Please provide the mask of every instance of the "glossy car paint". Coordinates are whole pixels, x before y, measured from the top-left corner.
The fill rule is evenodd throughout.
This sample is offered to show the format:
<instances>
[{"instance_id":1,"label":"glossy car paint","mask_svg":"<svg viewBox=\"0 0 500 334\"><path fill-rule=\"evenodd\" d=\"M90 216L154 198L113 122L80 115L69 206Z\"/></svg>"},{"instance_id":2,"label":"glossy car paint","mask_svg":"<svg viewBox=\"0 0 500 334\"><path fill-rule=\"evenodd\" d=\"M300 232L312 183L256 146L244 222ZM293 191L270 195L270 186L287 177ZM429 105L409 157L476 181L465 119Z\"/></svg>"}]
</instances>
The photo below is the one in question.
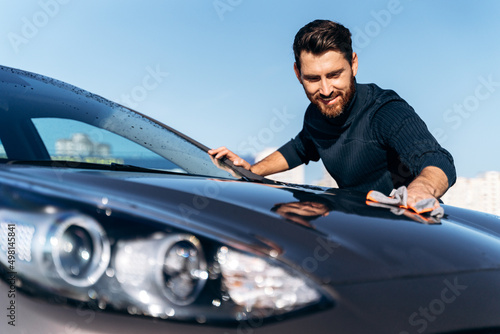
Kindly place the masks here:
<instances>
[{"instance_id":1,"label":"glossy car paint","mask_svg":"<svg viewBox=\"0 0 500 334\"><path fill-rule=\"evenodd\" d=\"M339 190L219 177L166 174L0 164L0 192L3 202L29 200L51 203L106 219L123 219L123 229L146 229L154 225L174 226L202 237L213 239L237 249L269 257L294 269L315 282L334 303L329 307L302 312L268 323L259 318L225 326L166 320L86 307L82 304L71 305L57 296L42 298L18 291L16 295L17 310L15 327L8 325L6 316L0 323L1 333L50 333L298 333L428 333L468 331L477 333L480 328L500 328L500 221L498 217L444 205L446 215L440 221L426 224L403 215L395 215L386 209L370 207L365 202L365 194ZM109 103L101 98L80 91L74 96L58 83L31 94L30 85L14 70L3 83L20 86L16 96L0 92L2 98L21 104L47 103L55 107L51 112L63 113L68 105L81 111L90 110L106 113ZM279 203L307 202L322 203L328 207L328 214L316 217L301 224L280 215L273 209ZM7 278L0 285L0 304L5 311L9 303Z\"/></svg>"}]
</instances>

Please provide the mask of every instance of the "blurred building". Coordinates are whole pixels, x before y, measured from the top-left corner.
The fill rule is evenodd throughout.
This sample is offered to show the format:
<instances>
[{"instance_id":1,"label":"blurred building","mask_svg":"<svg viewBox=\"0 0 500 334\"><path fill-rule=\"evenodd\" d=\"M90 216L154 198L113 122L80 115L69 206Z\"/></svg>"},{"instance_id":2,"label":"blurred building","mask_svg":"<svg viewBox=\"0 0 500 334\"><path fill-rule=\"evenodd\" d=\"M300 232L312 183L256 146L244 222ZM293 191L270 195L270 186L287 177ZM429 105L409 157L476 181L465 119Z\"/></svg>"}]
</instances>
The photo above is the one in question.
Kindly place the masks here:
<instances>
[{"instance_id":1,"label":"blurred building","mask_svg":"<svg viewBox=\"0 0 500 334\"><path fill-rule=\"evenodd\" d=\"M87 134L79 133L74 133L70 139L58 139L55 144L55 150L57 156L90 156L109 157L111 153L111 149L110 145L102 143L98 143L91 141Z\"/></svg>"},{"instance_id":2,"label":"blurred building","mask_svg":"<svg viewBox=\"0 0 500 334\"><path fill-rule=\"evenodd\" d=\"M500 215L500 172L496 171L489 171L472 178L458 177L456 182L442 198L443 202L450 205L489 213L497 215Z\"/></svg>"}]
</instances>

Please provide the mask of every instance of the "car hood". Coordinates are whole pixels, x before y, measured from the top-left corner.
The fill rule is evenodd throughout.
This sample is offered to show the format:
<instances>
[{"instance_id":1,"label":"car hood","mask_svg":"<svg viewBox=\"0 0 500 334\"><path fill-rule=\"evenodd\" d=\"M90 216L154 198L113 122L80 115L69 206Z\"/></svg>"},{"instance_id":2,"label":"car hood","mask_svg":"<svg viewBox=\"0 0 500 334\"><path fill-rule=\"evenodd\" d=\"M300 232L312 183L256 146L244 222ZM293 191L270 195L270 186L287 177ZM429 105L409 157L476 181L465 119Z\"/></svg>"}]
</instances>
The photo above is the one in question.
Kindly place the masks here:
<instances>
[{"instance_id":1,"label":"car hood","mask_svg":"<svg viewBox=\"0 0 500 334\"><path fill-rule=\"evenodd\" d=\"M500 221L498 217L444 205L445 215L439 222L423 223L404 216L393 214L389 209L366 206L364 194L334 189L322 191L296 186L274 185L197 176L62 169L10 166L10 182L26 185L39 192L85 201L114 210L126 212L138 217L146 217L172 224L189 231L213 238L237 248L270 255L324 284L341 284L492 269L500 269ZM290 216L283 217L275 211L279 203L295 203L314 202L329 207L326 213L298 221Z\"/></svg>"}]
</instances>

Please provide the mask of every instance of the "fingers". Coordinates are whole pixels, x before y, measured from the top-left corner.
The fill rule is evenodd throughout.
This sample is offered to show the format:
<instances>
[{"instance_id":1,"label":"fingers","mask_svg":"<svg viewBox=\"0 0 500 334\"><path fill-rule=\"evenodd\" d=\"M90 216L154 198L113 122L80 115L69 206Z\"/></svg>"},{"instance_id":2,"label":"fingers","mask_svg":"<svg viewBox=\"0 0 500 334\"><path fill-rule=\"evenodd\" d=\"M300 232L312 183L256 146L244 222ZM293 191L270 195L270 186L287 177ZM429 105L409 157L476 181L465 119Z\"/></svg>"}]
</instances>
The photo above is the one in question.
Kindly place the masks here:
<instances>
[{"instance_id":1,"label":"fingers","mask_svg":"<svg viewBox=\"0 0 500 334\"><path fill-rule=\"evenodd\" d=\"M235 166L239 166L244 168L248 170L250 170L251 166L246 160L242 159L237 156L233 159L230 159L233 163Z\"/></svg>"},{"instance_id":2,"label":"fingers","mask_svg":"<svg viewBox=\"0 0 500 334\"><path fill-rule=\"evenodd\" d=\"M235 154L225 147L224 146L218 148L209 150L208 153L209 154L213 156L217 159L220 159L226 156L230 159L231 159L231 155L236 156Z\"/></svg>"},{"instance_id":3,"label":"fingers","mask_svg":"<svg viewBox=\"0 0 500 334\"><path fill-rule=\"evenodd\" d=\"M407 203L408 206L413 207L418 203L421 201L425 200L430 201L432 198L433 202L433 207L435 208L439 207L439 203L437 199L436 199L431 195L427 196L408 196Z\"/></svg>"},{"instance_id":4,"label":"fingers","mask_svg":"<svg viewBox=\"0 0 500 334\"><path fill-rule=\"evenodd\" d=\"M422 211L424 212L431 211L440 207L438 200L434 196L432 192L432 188L425 184L425 183L413 181L407 188L407 206L414 209L416 212Z\"/></svg>"},{"instance_id":5,"label":"fingers","mask_svg":"<svg viewBox=\"0 0 500 334\"><path fill-rule=\"evenodd\" d=\"M415 212L420 213L422 213L431 212L441 207L438 201L438 200L431 196L429 197L420 197L418 196L414 197L409 197L407 203L407 207L408 207L414 210Z\"/></svg>"},{"instance_id":6,"label":"fingers","mask_svg":"<svg viewBox=\"0 0 500 334\"><path fill-rule=\"evenodd\" d=\"M250 169L250 165L246 160L242 159L236 154L228 149L224 146L218 148L209 150L208 154L212 155L215 159L221 159L225 157L231 161L235 166L239 166L244 167L244 168L249 170Z\"/></svg>"}]
</instances>

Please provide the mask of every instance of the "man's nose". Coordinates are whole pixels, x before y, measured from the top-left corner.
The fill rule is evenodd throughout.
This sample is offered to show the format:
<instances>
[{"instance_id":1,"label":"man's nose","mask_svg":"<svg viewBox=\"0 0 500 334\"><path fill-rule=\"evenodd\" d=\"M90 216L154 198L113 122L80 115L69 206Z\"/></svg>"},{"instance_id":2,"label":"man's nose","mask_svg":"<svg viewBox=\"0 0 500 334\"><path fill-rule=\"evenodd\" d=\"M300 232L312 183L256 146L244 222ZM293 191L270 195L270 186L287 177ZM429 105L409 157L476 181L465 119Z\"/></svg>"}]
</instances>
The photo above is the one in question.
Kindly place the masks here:
<instances>
[{"instance_id":1,"label":"man's nose","mask_svg":"<svg viewBox=\"0 0 500 334\"><path fill-rule=\"evenodd\" d=\"M333 90L332 86L330 85L328 80L326 78L321 80L320 94L326 97L328 97L332 94Z\"/></svg>"}]
</instances>

